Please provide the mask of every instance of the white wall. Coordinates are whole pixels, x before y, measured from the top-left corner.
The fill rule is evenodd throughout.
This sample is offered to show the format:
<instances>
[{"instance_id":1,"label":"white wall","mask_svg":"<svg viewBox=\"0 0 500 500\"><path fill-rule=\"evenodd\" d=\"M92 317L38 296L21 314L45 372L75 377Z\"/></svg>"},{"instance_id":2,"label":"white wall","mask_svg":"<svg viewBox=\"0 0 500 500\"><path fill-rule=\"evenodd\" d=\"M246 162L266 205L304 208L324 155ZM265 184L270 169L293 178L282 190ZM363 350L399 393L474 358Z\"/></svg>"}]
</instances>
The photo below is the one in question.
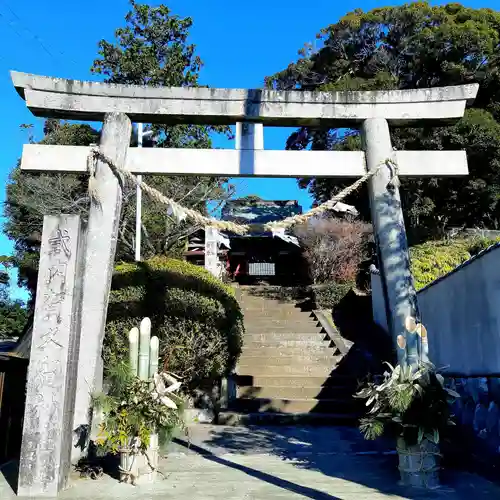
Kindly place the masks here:
<instances>
[{"instance_id":1,"label":"white wall","mask_svg":"<svg viewBox=\"0 0 500 500\"><path fill-rule=\"evenodd\" d=\"M418 300L423 324L427 327L429 339L429 352L431 360L437 368L446 366L448 372L469 375L500 374L500 246L489 250L445 276L437 280L418 292ZM387 324L380 276L372 272L372 302L374 321L387 331Z\"/></svg>"}]
</instances>

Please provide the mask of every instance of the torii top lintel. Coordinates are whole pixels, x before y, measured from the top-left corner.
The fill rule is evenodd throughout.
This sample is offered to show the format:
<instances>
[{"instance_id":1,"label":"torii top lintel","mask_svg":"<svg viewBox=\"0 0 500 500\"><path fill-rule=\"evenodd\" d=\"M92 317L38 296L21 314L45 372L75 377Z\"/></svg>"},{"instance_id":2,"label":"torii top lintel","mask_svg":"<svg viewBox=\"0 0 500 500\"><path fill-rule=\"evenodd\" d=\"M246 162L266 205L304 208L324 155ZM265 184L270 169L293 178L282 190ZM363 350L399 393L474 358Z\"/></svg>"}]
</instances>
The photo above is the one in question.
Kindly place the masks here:
<instances>
[{"instance_id":1,"label":"torii top lintel","mask_svg":"<svg viewBox=\"0 0 500 500\"><path fill-rule=\"evenodd\" d=\"M232 124L245 121L277 126L305 126L310 125L335 126L356 126L369 118L385 118L393 125L406 125L422 120L440 123L454 121L463 116L466 104L474 100L478 90L478 84L410 90L325 92L316 92L175 87L154 87L114 84L73 80L34 75L12 71L11 75L15 87L35 116L95 121L102 121L107 112L121 112L127 114L132 121L150 123Z\"/></svg>"}]
</instances>

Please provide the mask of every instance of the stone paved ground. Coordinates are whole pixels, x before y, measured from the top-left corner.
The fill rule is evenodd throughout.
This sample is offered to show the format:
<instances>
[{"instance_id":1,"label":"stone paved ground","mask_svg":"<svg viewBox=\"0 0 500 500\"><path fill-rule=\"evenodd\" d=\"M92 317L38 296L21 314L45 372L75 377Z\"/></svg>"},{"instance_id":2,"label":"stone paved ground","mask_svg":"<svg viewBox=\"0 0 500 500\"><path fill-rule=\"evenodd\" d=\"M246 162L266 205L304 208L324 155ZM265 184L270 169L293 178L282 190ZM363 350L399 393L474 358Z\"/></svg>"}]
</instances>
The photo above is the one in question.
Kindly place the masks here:
<instances>
[{"instance_id":1,"label":"stone paved ground","mask_svg":"<svg viewBox=\"0 0 500 500\"><path fill-rule=\"evenodd\" d=\"M118 483L108 476L95 481L73 477L72 487L61 495L62 500L101 500L115 498L122 500L172 499L176 500L297 499L374 499L472 499L476 500L500 498L500 487L477 476L461 472L448 472L443 475L443 487L440 491L417 493L397 486L396 456L387 451L383 444L376 445L363 441L355 429L343 428L285 427L263 428L197 426L191 429L190 444L181 439L172 444L168 457L162 461L161 468L167 478L153 485L130 486ZM0 474L0 500L10 500L16 498L4 477Z\"/></svg>"}]
</instances>

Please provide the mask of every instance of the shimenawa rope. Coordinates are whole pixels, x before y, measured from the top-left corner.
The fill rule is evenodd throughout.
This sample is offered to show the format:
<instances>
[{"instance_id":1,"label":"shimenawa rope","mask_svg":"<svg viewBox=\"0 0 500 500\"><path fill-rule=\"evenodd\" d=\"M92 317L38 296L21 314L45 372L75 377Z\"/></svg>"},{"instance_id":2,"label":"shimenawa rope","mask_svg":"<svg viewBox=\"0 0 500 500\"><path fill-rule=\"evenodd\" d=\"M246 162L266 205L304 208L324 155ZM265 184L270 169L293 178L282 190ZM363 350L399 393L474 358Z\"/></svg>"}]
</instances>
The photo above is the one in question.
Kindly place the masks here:
<instances>
[{"instance_id":1,"label":"shimenawa rope","mask_svg":"<svg viewBox=\"0 0 500 500\"><path fill-rule=\"evenodd\" d=\"M261 230L270 232L277 229L286 229L305 222L311 218L333 209L335 205L357 190L362 184L378 173L384 165L391 169L391 185L395 187L399 185L397 164L392 159L388 159L372 170L366 173L352 184L341 191L336 195L326 202L304 213L285 218L281 221L270 222L265 224L238 224L228 221L224 221L205 216L195 210L183 206L146 183L140 180L128 170L118 167L108 158L100 152L98 146L92 144L88 159L89 180L88 184L89 196L98 203L95 181L96 164L98 160L109 166L115 174L120 175L138 186L154 200L169 207L172 215L180 220L188 218L203 226L210 226L220 230L242 235L255 230Z\"/></svg>"}]
</instances>

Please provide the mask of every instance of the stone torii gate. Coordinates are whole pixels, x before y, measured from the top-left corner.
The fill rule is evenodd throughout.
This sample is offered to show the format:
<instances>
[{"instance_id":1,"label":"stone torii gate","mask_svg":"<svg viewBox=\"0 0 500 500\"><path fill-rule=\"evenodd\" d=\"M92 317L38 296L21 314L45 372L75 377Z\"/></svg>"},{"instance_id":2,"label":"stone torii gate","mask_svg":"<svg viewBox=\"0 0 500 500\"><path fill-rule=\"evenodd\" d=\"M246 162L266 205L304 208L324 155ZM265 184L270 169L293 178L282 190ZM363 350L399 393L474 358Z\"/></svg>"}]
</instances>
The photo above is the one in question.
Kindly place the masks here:
<instances>
[{"instance_id":1,"label":"stone torii gate","mask_svg":"<svg viewBox=\"0 0 500 500\"><path fill-rule=\"evenodd\" d=\"M452 122L463 116L466 104L474 101L479 85L412 90L356 92L314 92L192 88L157 88L76 81L12 72L14 86L35 116L104 122L99 151L117 167L136 174L197 175L283 177L362 177L366 172L377 171L368 182L373 222L390 331L398 351L399 363L414 364L427 357L427 339L407 331L406 319L410 316L418 318L418 308L410 270L405 229L398 187L391 183L395 176L455 176L468 174L466 154L462 151L393 151L388 127L414 125L424 121L439 124ZM99 385L100 359L117 237L122 195L119 174L99 159L95 174L96 200L92 200L86 236L80 311L82 319L79 335L80 350L73 356L78 365L78 371L73 429L89 425L90 389ZM148 149L129 148L132 122L169 124L228 124L243 123L240 146L234 150ZM361 129L364 151L346 152L316 151L266 151L257 143L256 124L272 126L293 126L352 127ZM89 147L38 145L24 145L21 167L25 171L88 172ZM57 491L65 478L55 477L43 488L22 482L27 475L21 459L20 488L23 492ZM40 354L35 351L35 338L44 337L44 325L35 318L31 362ZM24 423L23 445L36 429ZM69 453L70 443L61 444L62 453ZM28 381L41 375L30 369ZM29 418L30 394L28 389L26 418ZM41 434L47 433L46 428L38 428Z\"/></svg>"}]
</instances>

